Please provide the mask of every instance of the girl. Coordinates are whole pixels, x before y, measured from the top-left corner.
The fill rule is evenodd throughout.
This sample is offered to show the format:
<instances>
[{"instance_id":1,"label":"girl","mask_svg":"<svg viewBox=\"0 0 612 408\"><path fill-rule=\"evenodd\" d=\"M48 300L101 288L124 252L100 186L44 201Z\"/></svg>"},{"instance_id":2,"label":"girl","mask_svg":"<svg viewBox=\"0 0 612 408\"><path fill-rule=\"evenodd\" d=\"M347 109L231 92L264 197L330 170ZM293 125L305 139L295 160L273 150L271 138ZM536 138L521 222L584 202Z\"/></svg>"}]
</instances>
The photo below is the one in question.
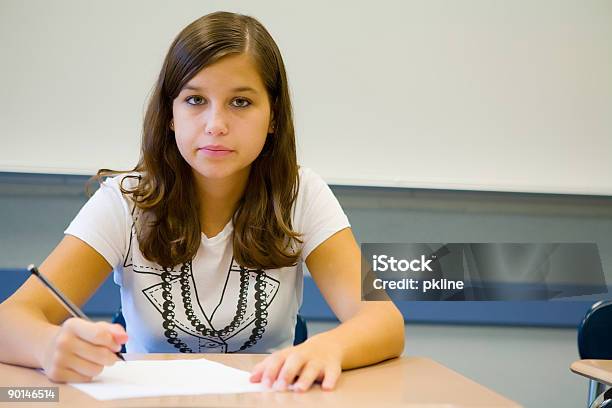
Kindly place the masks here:
<instances>
[{"instance_id":1,"label":"girl","mask_svg":"<svg viewBox=\"0 0 612 408\"><path fill-rule=\"evenodd\" d=\"M117 359L114 354L124 343L128 352L218 352L272 353L253 368L251 380L283 391L292 383L295 390L308 390L315 381L321 381L324 389L333 389L342 370L367 365L401 354L404 337L402 316L391 302L360 302L360 252L341 207L323 180L310 170L297 166L291 106L285 69L278 47L264 27L251 17L219 11L194 21L176 37L166 56L144 120L141 159L130 173L99 170L97 180L110 175L67 228L63 239L39 269L77 305L85 303L112 270L121 291L122 307L129 335L119 325L72 318L41 284L31 278L0 307L0 361L40 368L55 382L88 381ZM302 300L302 261L342 324L333 330L313 336L303 343L292 347L296 315Z\"/></svg>"}]
</instances>

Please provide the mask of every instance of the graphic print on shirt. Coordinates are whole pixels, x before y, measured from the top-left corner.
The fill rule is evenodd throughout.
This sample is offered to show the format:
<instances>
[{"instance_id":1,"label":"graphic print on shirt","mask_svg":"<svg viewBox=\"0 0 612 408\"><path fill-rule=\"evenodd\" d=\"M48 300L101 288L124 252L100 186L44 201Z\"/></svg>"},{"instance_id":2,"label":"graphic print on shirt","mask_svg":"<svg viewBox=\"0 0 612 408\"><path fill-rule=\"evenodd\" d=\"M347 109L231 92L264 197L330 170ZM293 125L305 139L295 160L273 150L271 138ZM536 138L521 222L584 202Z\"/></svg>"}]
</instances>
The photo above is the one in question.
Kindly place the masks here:
<instances>
[{"instance_id":1,"label":"graphic print on shirt","mask_svg":"<svg viewBox=\"0 0 612 408\"><path fill-rule=\"evenodd\" d=\"M160 283L143 290L143 293L163 318L162 329L169 343L182 352L209 352L213 350L226 353L245 350L256 344L263 334L267 323L268 307L274 299L280 284L277 280L269 276L262 270L254 270L241 267L232 259L227 275L226 282L233 278L240 281L239 285L226 285L220 302L234 302L236 310L234 316L221 328L214 327L211 321L215 311L205 311L198 300L191 261L182 265L178 274L169 269L160 274ZM250 336L237 344L229 341L242 332L250 329ZM192 337L191 342L178 336L179 331ZM229 289L239 287L238 293L232 293ZM194 351L193 339L198 339L197 347ZM138 273L137 267L133 267L134 272Z\"/></svg>"},{"instance_id":2,"label":"graphic print on shirt","mask_svg":"<svg viewBox=\"0 0 612 408\"><path fill-rule=\"evenodd\" d=\"M133 252L137 252L136 259L143 257L138 249L133 247L136 243L136 219L133 219L129 248L123 267L131 267L135 274L155 275L159 277L159 282L142 289L142 293L161 316L160 332L166 337L167 342L182 353L203 352L215 352L228 353L244 351L253 346L263 337L268 320L268 308L273 301L279 289L280 281L266 274L265 270L249 269L241 266L232 258L228 266L224 285L220 300L213 310L205 310L199 299L191 261L173 268L164 269L157 265L144 266L145 260L135 263ZM234 316L214 326L212 322L217 309L222 305L234 307Z\"/></svg>"}]
</instances>

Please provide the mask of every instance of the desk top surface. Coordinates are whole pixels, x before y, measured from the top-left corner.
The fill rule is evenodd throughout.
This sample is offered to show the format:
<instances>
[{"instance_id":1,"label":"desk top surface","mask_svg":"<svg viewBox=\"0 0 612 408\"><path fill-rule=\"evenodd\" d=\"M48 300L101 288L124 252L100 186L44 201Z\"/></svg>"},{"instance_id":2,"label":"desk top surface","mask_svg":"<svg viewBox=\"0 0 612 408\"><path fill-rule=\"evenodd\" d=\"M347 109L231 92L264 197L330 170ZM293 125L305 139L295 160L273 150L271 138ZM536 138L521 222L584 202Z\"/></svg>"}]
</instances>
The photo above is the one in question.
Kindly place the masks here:
<instances>
[{"instance_id":1,"label":"desk top surface","mask_svg":"<svg viewBox=\"0 0 612 408\"><path fill-rule=\"evenodd\" d=\"M612 387L612 360L578 360L571 364L570 369L575 373L608 385Z\"/></svg>"},{"instance_id":2,"label":"desk top surface","mask_svg":"<svg viewBox=\"0 0 612 408\"><path fill-rule=\"evenodd\" d=\"M182 406L189 407L250 407L257 406L276 407L285 406L339 407L348 406L352 408L365 406L391 407L410 406L447 407L519 407L520 405L451 370L428 358L416 357L401 357L363 368L343 372L334 391L322 391L318 385L306 393L277 392L142 398L103 401L99 401L66 384L55 384L47 379L41 371L0 363L0 386L27 387L40 387L59 386L59 406L102 407ZM261 354L125 354L126 360L147 359L204 358L248 371L266 356ZM38 402L36 407L58 406L58 403L46 403Z\"/></svg>"}]
</instances>

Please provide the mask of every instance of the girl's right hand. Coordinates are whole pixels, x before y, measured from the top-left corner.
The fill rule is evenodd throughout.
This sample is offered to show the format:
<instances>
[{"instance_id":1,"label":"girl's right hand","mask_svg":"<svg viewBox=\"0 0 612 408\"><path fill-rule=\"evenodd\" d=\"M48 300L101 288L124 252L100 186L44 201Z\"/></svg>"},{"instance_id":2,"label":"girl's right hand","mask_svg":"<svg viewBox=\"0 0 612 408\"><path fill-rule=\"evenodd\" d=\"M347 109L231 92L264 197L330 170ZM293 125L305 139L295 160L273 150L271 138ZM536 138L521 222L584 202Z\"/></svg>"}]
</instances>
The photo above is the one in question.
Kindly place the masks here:
<instances>
[{"instance_id":1,"label":"girl's right hand","mask_svg":"<svg viewBox=\"0 0 612 408\"><path fill-rule=\"evenodd\" d=\"M55 382L88 382L103 371L104 366L110 366L120 359L114 353L121 350L121 345L127 342L127 334L121 325L104 322L93 322L77 318L69 318L62 324L50 343L46 348L42 357L42 368L49 379Z\"/></svg>"}]
</instances>

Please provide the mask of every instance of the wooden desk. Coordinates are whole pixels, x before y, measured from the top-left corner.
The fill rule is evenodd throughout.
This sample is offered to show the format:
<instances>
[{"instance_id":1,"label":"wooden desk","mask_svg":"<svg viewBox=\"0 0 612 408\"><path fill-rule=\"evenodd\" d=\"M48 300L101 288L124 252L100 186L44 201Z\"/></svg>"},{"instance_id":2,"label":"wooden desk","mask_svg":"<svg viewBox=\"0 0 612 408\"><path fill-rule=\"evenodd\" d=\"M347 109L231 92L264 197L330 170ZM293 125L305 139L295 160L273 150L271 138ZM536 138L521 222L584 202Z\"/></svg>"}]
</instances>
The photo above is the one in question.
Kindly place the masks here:
<instances>
[{"instance_id":1,"label":"wooden desk","mask_svg":"<svg viewBox=\"0 0 612 408\"><path fill-rule=\"evenodd\" d=\"M571 371L575 373L609 386L612 386L612 360L579 360L573 363L570 366Z\"/></svg>"},{"instance_id":2,"label":"wooden desk","mask_svg":"<svg viewBox=\"0 0 612 408\"><path fill-rule=\"evenodd\" d=\"M182 406L189 407L253 407L257 406L274 407L298 406L303 407L404 407L408 406L447 407L517 407L521 406L429 359L418 357L402 357L367 367L344 372L334 391L322 391L318 385L306 393L274 392L128 399L107 401L98 401L68 385L59 386L59 406L102 407ZM248 371L266 355L258 354L126 354L126 360L143 359L204 358ZM0 386L56 386L39 371L0 363ZM58 404L36 402L35 407L54 406ZM25 403L15 403L21 406Z\"/></svg>"}]
</instances>

